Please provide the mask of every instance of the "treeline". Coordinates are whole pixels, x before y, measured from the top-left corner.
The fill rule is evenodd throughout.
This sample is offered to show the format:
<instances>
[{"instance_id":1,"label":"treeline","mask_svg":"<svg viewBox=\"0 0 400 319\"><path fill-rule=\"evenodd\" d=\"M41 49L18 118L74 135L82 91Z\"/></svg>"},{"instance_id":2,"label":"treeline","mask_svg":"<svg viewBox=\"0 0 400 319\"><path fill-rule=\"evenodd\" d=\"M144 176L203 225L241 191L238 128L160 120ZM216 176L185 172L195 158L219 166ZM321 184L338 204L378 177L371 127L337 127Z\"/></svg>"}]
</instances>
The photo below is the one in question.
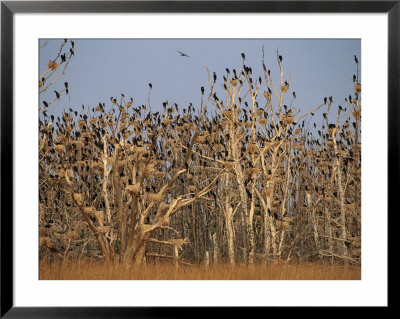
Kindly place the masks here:
<instances>
[{"instance_id":1,"label":"treeline","mask_svg":"<svg viewBox=\"0 0 400 319\"><path fill-rule=\"evenodd\" d=\"M262 76L254 75L243 54L241 70L227 69L221 80L207 70L209 87L200 89L201 105L184 108L165 101L160 112L151 112L148 105L134 106L134 99L123 95L84 109L80 112L70 109L58 117L48 116L49 103L39 106L39 198L40 258L78 260L87 258L131 264L151 263L166 259L176 264L269 262L280 259L296 261L317 261L359 263L361 248L361 181L360 108L361 86L356 76L353 95L341 107L330 98L321 98L321 104L307 114L294 107L296 97L282 67L282 58L277 54L280 82L275 84L262 58ZM48 83L50 75L72 59L69 53L60 64L41 75L39 82ZM321 124L311 122L322 113ZM62 47L54 62L61 57ZM57 103L58 95L51 103ZM65 89L57 93L66 94Z\"/></svg>"}]
</instances>

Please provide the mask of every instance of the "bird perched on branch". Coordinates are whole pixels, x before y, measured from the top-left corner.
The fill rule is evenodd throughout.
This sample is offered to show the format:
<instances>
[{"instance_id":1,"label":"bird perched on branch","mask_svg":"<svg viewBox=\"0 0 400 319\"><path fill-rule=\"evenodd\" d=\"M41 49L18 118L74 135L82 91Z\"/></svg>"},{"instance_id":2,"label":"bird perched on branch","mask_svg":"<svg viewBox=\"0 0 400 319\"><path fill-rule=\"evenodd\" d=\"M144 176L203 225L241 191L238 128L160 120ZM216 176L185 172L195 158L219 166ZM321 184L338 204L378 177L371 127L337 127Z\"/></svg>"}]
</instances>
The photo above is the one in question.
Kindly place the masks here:
<instances>
[{"instance_id":1,"label":"bird perched on branch","mask_svg":"<svg viewBox=\"0 0 400 319\"><path fill-rule=\"evenodd\" d=\"M148 84L150 89L152 89L152 83L150 83Z\"/></svg>"},{"instance_id":2,"label":"bird perched on branch","mask_svg":"<svg viewBox=\"0 0 400 319\"><path fill-rule=\"evenodd\" d=\"M181 55L179 56L187 57L191 57L185 53L182 52L178 50L176 51Z\"/></svg>"},{"instance_id":3,"label":"bird perched on branch","mask_svg":"<svg viewBox=\"0 0 400 319\"><path fill-rule=\"evenodd\" d=\"M68 82L65 82L64 85L65 85L66 93L67 95L69 91L68 88Z\"/></svg>"},{"instance_id":4,"label":"bird perched on branch","mask_svg":"<svg viewBox=\"0 0 400 319\"><path fill-rule=\"evenodd\" d=\"M243 53L241 53L241 56L244 62L245 59L245 54Z\"/></svg>"},{"instance_id":5,"label":"bird perched on branch","mask_svg":"<svg viewBox=\"0 0 400 319\"><path fill-rule=\"evenodd\" d=\"M281 55L278 56L280 57L278 57L280 62L282 62L283 59Z\"/></svg>"},{"instance_id":6,"label":"bird perched on branch","mask_svg":"<svg viewBox=\"0 0 400 319\"><path fill-rule=\"evenodd\" d=\"M60 98L60 94L56 91L54 91L56 95L56 98L59 99Z\"/></svg>"},{"instance_id":7,"label":"bird perched on branch","mask_svg":"<svg viewBox=\"0 0 400 319\"><path fill-rule=\"evenodd\" d=\"M74 52L72 48L70 50L71 56L74 55Z\"/></svg>"},{"instance_id":8,"label":"bird perched on branch","mask_svg":"<svg viewBox=\"0 0 400 319\"><path fill-rule=\"evenodd\" d=\"M65 53L63 54L61 54L61 63L66 62L66 58Z\"/></svg>"},{"instance_id":9,"label":"bird perched on branch","mask_svg":"<svg viewBox=\"0 0 400 319\"><path fill-rule=\"evenodd\" d=\"M356 64L358 64L359 63L357 58L356 55L354 55L354 59Z\"/></svg>"}]
</instances>

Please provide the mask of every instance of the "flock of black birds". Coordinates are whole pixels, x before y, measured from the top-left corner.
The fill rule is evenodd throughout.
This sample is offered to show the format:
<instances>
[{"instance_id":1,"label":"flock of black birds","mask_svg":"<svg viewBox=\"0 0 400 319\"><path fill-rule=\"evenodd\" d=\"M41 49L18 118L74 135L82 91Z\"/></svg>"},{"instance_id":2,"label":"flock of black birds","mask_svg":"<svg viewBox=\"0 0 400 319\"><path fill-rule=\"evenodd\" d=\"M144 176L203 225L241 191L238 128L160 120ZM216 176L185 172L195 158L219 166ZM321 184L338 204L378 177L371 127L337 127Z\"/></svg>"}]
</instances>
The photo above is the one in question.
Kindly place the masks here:
<instances>
[{"instance_id":1,"label":"flock of black birds","mask_svg":"<svg viewBox=\"0 0 400 319\"><path fill-rule=\"evenodd\" d=\"M103 175L92 168L100 163L105 148L111 158L118 145L123 145L124 150L118 159L129 163L119 169L119 176L125 187L132 184L134 179L140 178L144 180L142 194L157 193L177 169L186 168L186 174L177 179L182 190L195 182L187 176L194 175L198 181L214 175L209 168L226 169L238 161L242 173L258 167L258 176L248 174L244 182L248 198L252 199L251 185L256 184L261 191L273 173L278 180L286 176L286 172L278 173L267 170L267 176L263 175L261 162L257 156L266 148L263 154L267 166L273 166L269 161L273 153L280 160L282 168L288 168L293 176L303 180L304 186L318 194L337 193L329 182L334 174L333 167L327 163L331 163L335 157L339 157L345 170L357 170L360 161L355 156L353 146L359 143L354 139L359 126L357 117L352 123L349 117L342 125L328 123L327 113L322 113L327 125L322 125L317 137L307 125L307 118L298 124L294 119L292 107L285 104L283 113L271 114L270 108L272 92L267 82L265 106L260 106L261 101L255 101L255 108L249 107L250 102L239 97L231 109L211 89L207 100L208 104L219 105L223 111L211 116L202 104L197 110L191 103L183 109L176 103L171 104L167 101L162 103L162 111L154 112L145 104L134 106L132 97L126 98L123 93L117 97L110 97L111 106L101 102L90 110L82 105L82 113L70 109L62 113L61 117L48 116L44 112L44 119L39 121L40 137L46 136L48 143L40 152L41 162L41 175L60 179L60 169L64 164L75 173L75 181L81 184L81 189L90 192L93 187L93 181L100 181ZM240 73L235 69L230 70L226 67L226 75L223 76L225 89L246 83L253 89L252 69L244 64L246 54L242 53L243 69ZM329 143L333 140L329 130L338 128L337 148L335 153ZM209 192L218 207L217 199L221 197L221 191L218 187ZM155 171L151 176L144 175L149 162L153 163ZM101 207L105 201L98 201L98 194L92 194L89 199ZM325 182L317 186L310 181L321 175ZM323 98L323 104L331 106L334 102L333 96ZM289 141L276 149L269 145L276 142ZM131 176L132 165L141 168L135 176ZM288 152L292 152L291 162L286 162ZM281 191L277 189L275 201L280 199ZM217 81L217 74L213 72L212 77L214 85ZM200 89L202 97L206 94L203 85ZM275 212L270 213L277 219L282 218ZM161 178L156 178L156 172L164 173ZM68 81L63 85L68 95ZM354 106L350 95L348 102L349 106ZM71 55L73 55L74 44L71 40ZM230 145L233 137L236 141L236 146ZM258 86L262 85L262 78L258 77ZM285 90L289 90L289 83L285 81ZM278 55L279 64L283 61L282 55ZM177 51L183 57L190 57L184 53ZM57 100L61 94L54 90ZM347 111L339 105L338 111ZM152 83L148 83L149 89L153 88ZM48 103L43 101L44 106L48 108ZM271 73L269 69L266 73L270 77ZM293 90L293 100L297 97ZM354 56L357 66L359 60ZM233 150L237 145L237 154ZM65 56L60 59L65 63ZM256 144L255 150L250 147ZM196 142L197 136L202 137ZM298 175L301 170L303 176ZM49 126L50 119L53 125Z\"/></svg>"}]
</instances>

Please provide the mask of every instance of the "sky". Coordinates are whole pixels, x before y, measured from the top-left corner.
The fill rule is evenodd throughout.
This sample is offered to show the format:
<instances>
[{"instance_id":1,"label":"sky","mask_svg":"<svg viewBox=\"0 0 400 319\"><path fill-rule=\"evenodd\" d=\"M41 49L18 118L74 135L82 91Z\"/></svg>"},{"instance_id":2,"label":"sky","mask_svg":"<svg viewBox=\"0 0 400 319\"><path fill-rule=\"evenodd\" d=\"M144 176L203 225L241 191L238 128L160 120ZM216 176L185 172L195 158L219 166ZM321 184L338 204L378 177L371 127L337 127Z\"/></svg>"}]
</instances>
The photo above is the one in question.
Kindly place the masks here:
<instances>
[{"instance_id":1,"label":"sky","mask_svg":"<svg viewBox=\"0 0 400 319\"><path fill-rule=\"evenodd\" d=\"M55 83L54 88L39 95L40 106L43 100L49 101L55 98L54 90L61 91L66 80L69 84L69 96L62 95L60 100L48 108L47 114L60 115L64 109L70 108L80 111L82 104L91 108L101 102L110 105L110 97L120 97L122 92L127 99L134 97L134 107L148 103L150 89L147 83L152 83L152 89L150 93L150 102L153 112L162 110L162 102L167 100L171 103L177 103L182 107L187 107L191 103L199 110L201 95L200 87L204 86L207 94L210 90L205 66L217 74L217 92L222 92L217 96L222 97L223 76L226 68L240 70L242 66L241 52L246 54L245 64L252 68L254 81L260 76L264 79L262 65L262 47L264 46L266 67L271 70L271 75L276 85L279 85L279 71L276 54L278 49L283 58L282 63L286 81L292 73L289 96L295 90L297 98L293 102L293 106L305 113L321 104L325 96L333 96L334 103L330 115L333 122L338 105L346 106L344 99L353 93L353 74L357 73L353 55L357 56L361 67L361 39L356 39L68 39L68 44L64 47L64 51L69 51L71 40L75 43L75 53L62 79ZM57 54L63 39L50 39L44 47L39 49L39 74L46 70L48 61L53 59ZM321 110L314 120L322 120ZM178 49L191 57L184 57L179 54ZM38 44L43 45L46 40L41 38ZM262 92L266 87L263 79ZM287 99L285 104L289 104L292 99Z\"/></svg>"}]
</instances>

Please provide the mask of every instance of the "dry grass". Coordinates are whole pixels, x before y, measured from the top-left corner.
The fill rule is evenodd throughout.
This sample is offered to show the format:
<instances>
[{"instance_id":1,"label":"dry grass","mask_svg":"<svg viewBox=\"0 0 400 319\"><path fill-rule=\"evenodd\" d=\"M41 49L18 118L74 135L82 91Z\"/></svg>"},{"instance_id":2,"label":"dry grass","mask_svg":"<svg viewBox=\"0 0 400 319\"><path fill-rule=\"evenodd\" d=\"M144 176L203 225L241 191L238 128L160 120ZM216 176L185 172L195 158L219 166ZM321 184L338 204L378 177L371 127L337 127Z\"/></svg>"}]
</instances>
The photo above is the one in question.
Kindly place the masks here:
<instances>
[{"instance_id":1,"label":"dry grass","mask_svg":"<svg viewBox=\"0 0 400 319\"><path fill-rule=\"evenodd\" d=\"M316 263L288 264L280 263L266 266L261 264L249 265L239 265L232 267L226 264L222 264L206 267L202 265L190 266L181 266L175 269L171 264L161 263L161 264L127 268L119 264L111 264L109 265L87 261L83 261L78 263L64 262L65 263L49 262L40 262L39 280L44 280L361 280L361 267L354 266L332 265L324 265Z\"/></svg>"}]
</instances>

